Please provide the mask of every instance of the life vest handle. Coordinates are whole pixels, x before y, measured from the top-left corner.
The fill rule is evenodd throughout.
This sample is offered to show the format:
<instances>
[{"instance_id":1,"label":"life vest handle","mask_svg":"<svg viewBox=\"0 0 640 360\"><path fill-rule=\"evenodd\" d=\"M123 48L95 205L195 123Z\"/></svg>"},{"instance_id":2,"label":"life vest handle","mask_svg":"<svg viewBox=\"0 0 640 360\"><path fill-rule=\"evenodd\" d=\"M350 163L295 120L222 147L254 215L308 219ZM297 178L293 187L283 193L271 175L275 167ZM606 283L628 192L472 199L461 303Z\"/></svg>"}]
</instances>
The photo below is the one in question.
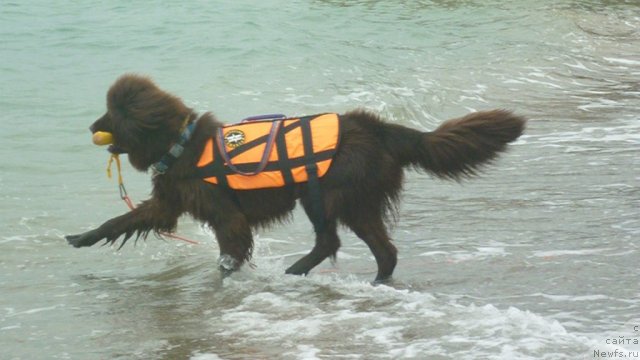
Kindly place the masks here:
<instances>
[{"instance_id":1,"label":"life vest handle","mask_svg":"<svg viewBox=\"0 0 640 360\"><path fill-rule=\"evenodd\" d=\"M218 128L217 139L217 145L221 156L228 167L238 174L246 176L253 176L263 171L267 164L269 156L275 143L275 139L277 134L280 129L282 123L281 119L273 121L268 137L266 140L265 150L264 151L260 163L254 171L246 172L239 169L233 164L224 144L224 136L222 128Z\"/></svg>"},{"instance_id":2,"label":"life vest handle","mask_svg":"<svg viewBox=\"0 0 640 360\"><path fill-rule=\"evenodd\" d=\"M281 114L267 114L263 115L258 115L252 116L245 118L241 121L241 123L257 121L274 120L278 120L285 119L287 115Z\"/></svg>"}]
</instances>

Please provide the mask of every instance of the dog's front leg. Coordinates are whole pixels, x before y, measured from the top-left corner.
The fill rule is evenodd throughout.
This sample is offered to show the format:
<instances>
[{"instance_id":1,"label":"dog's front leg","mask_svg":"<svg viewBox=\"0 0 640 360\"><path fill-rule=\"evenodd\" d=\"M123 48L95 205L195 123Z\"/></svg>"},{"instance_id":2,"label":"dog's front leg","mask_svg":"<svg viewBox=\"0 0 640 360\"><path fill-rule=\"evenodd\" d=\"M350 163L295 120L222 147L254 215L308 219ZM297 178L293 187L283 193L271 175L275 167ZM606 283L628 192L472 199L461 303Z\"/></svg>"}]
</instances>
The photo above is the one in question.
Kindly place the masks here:
<instances>
[{"instance_id":1,"label":"dog's front leg","mask_svg":"<svg viewBox=\"0 0 640 360\"><path fill-rule=\"evenodd\" d=\"M224 215L224 220L218 222L214 225L214 229L220 250L220 256L218 260L219 268L223 276L227 276L241 267L244 262L250 259L253 247L252 233L249 225L244 215L239 212Z\"/></svg>"},{"instance_id":2,"label":"dog's front leg","mask_svg":"<svg viewBox=\"0 0 640 360\"><path fill-rule=\"evenodd\" d=\"M123 241L121 247L135 233L139 236L146 236L151 230L160 231L170 231L176 226L178 215L173 211L171 207L160 207L151 200L144 202L138 207L127 213L109 220L97 228L93 230L77 235L70 235L65 237L68 243L76 247L82 247L91 246L104 239L109 243L115 242L120 236L124 235Z\"/></svg>"}]
</instances>

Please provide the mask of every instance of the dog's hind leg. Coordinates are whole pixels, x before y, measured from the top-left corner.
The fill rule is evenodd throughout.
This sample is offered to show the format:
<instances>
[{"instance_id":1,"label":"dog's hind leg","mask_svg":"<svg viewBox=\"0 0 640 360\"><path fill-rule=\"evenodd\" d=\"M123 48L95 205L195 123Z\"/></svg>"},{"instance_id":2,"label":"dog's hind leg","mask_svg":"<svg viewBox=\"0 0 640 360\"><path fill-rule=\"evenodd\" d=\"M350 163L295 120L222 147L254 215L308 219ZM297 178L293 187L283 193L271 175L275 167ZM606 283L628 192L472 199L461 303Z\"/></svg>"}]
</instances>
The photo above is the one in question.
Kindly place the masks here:
<instances>
[{"instance_id":1,"label":"dog's hind leg","mask_svg":"<svg viewBox=\"0 0 640 360\"><path fill-rule=\"evenodd\" d=\"M376 283L383 282L390 279L397 262L397 249L391 242L391 240L387 233L382 217L374 217L367 219L360 218L358 219L345 219L348 227L360 238L366 243L373 254L376 260L378 268L378 272L375 281Z\"/></svg>"},{"instance_id":2,"label":"dog's hind leg","mask_svg":"<svg viewBox=\"0 0 640 360\"><path fill-rule=\"evenodd\" d=\"M340 240L337 234L337 230L336 221L332 219L325 222L324 226L320 232L316 233L315 245L309 254L300 259L286 270L286 274L305 275L313 268L319 264L328 257L335 257L340 245Z\"/></svg>"}]
</instances>

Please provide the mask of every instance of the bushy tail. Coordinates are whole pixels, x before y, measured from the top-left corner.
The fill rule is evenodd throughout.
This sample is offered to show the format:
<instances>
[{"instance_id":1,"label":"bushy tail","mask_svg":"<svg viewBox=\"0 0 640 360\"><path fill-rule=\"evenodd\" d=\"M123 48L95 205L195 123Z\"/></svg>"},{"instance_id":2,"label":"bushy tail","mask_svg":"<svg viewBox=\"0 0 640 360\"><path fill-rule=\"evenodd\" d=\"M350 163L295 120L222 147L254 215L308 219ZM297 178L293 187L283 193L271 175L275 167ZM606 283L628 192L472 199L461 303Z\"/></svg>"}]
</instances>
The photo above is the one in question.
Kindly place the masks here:
<instances>
[{"instance_id":1,"label":"bushy tail","mask_svg":"<svg viewBox=\"0 0 640 360\"><path fill-rule=\"evenodd\" d=\"M494 110L472 113L463 117L446 121L435 130L431 132L421 133L396 125L388 124L386 133L385 142L388 149L403 165L412 165L422 169L440 178L458 180L476 175L477 171L485 164L490 163L501 152L505 150L507 144L515 140L523 133L526 123L525 119L505 110Z\"/></svg>"}]
</instances>

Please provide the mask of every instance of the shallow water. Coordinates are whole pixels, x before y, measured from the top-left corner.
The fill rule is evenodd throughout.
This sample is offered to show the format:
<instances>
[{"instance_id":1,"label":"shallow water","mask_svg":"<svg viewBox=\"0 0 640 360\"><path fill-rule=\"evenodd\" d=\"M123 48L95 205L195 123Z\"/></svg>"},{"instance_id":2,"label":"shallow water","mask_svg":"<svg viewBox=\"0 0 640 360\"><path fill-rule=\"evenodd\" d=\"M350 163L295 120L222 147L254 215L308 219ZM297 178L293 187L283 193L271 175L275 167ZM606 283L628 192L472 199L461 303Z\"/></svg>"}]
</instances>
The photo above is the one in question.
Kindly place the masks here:
<instances>
[{"instance_id":1,"label":"shallow water","mask_svg":"<svg viewBox=\"0 0 640 360\"><path fill-rule=\"evenodd\" d=\"M151 4L124 1L67 3L3 2L0 6L0 199L0 350L6 359L311 359L316 358L551 359L640 358L640 297L638 264L640 225L640 4L636 1L435 1L295 1ZM252 114L282 112L290 115L368 107L394 122L427 130L469 111L499 107L511 109L530 118L527 133L480 178L460 184L443 182L418 173L408 172L399 217L391 232L400 253L393 283L372 287L376 264L364 243L345 230L337 264L323 263L308 278L285 276L283 270L311 248L313 235L308 221L298 208L291 223L256 233L255 269L248 266L222 283L215 267L217 248L212 234L187 217L180 222L179 233L202 242L194 246L171 240L150 239L117 251L109 246L76 250L67 245L62 235L87 230L126 210L118 198L116 184L103 175L108 154L90 144L88 125L103 113L106 88L124 71L152 75L160 86L182 97L191 106L232 122ZM125 165L124 174L129 193L138 200L149 194L149 178Z\"/></svg>"}]
</instances>

